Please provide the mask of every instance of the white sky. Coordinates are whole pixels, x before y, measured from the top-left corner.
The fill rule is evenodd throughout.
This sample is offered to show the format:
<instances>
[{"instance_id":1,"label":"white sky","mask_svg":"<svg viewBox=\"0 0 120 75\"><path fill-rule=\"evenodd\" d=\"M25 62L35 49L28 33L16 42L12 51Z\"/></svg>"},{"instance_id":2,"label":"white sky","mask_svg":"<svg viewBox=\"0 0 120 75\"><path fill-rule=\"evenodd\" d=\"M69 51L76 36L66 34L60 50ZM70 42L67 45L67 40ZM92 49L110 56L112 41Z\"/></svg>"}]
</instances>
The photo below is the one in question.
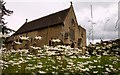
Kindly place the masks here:
<instances>
[{"instance_id":1,"label":"white sky","mask_svg":"<svg viewBox=\"0 0 120 75\"><path fill-rule=\"evenodd\" d=\"M3 1L10 2L61 2L68 1L81 2L118 2L120 0L49 0L45 1L41 0L5 0Z\"/></svg>"},{"instance_id":2,"label":"white sky","mask_svg":"<svg viewBox=\"0 0 120 75\"><path fill-rule=\"evenodd\" d=\"M89 21L87 20L91 20L90 15L90 7L91 3L93 7L93 19L92 21L97 23L94 26L94 39L99 40L101 39L99 38L106 39L113 39L117 38L117 32L115 32L115 27L118 15L118 7L117 2L120 0L73 0L73 1L71 0L73 3L73 5L77 19L79 25L81 25L86 29L87 33L87 37L89 36L88 33L88 32L91 28L91 24L87 22ZM70 0L52 0L53 1L47 0L14 0L4 0L6 3L6 8L7 8L14 11L14 12L11 16L7 17L5 17L7 22L8 22L7 26L15 30L17 30L23 23L24 25L25 19L29 19L27 20L30 21L55 12L68 8L70 5ZM107 23L107 21L109 18L110 20Z\"/></svg>"}]
</instances>

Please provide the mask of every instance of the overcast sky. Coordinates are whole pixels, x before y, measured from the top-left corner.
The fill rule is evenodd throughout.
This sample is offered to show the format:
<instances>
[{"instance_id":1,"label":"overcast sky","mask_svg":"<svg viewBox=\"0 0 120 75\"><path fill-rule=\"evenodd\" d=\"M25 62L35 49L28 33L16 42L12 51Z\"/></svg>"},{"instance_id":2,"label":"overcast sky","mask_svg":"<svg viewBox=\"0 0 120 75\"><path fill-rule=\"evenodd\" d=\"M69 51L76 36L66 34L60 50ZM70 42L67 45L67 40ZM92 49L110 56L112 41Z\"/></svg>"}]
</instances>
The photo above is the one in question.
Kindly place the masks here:
<instances>
[{"instance_id":1,"label":"overcast sky","mask_svg":"<svg viewBox=\"0 0 120 75\"><path fill-rule=\"evenodd\" d=\"M74 10L77 18L78 24L82 26L86 29L87 33L87 39L89 36L89 31L90 31L92 26L90 22L87 22L90 20L96 23L94 26L94 39L96 40L105 39L103 40L109 39L113 39L117 38L117 32L115 30L116 23L118 16L118 1L120 0L75 0L73 1L71 0L73 3ZM32 21L33 20L50 14L64 9L69 8L70 4L70 0L54 0L50 1L46 0L45 1L41 0L8 0L4 0L6 3L6 8L7 8L14 11L14 12L11 16L7 17L5 17L7 22L8 22L7 26L15 30L16 30L25 23L25 19L28 19L28 21ZM93 19L91 19L90 5L92 5L93 9Z\"/></svg>"}]
</instances>

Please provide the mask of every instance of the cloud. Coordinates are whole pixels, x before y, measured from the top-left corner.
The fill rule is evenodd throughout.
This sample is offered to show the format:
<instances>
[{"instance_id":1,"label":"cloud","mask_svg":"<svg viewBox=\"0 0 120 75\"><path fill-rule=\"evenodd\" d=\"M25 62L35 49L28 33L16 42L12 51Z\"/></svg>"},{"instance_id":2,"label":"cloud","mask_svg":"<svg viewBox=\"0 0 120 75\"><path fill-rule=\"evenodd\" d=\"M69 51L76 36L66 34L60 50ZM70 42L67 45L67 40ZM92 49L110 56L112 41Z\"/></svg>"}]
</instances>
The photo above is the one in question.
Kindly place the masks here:
<instances>
[{"instance_id":1,"label":"cloud","mask_svg":"<svg viewBox=\"0 0 120 75\"><path fill-rule=\"evenodd\" d=\"M78 2L118 2L120 0L73 0L71 1Z\"/></svg>"},{"instance_id":2,"label":"cloud","mask_svg":"<svg viewBox=\"0 0 120 75\"><path fill-rule=\"evenodd\" d=\"M50 2L45 3L41 3L33 2L35 3L29 2L8 2L6 5L6 7L10 9L11 11L12 9L14 13L10 16L8 17L6 17L6 21L8 22L7 26L11 28L17 30L22 24L23 26L23 24L25 21L25 19L28 19L28 21L31 21L38 18L45 16L58 11L63 10L64 7L64 9L70 6L66 3L62 4L64 3L55 2L49 3Z\"/></svg>"},{"instance_id":3,"label":"cloud","mask_svg":"<svg viewBox=\"0 0 120 75\"><path fill-rule=\"evenodd\" d=\"M36 3L37 2L41 3L40 2L45 3L48 2L50 3L53 2L51 3L56 2L71 2L68 0L46 0L48 1L44 0L5 0L5 2L30 2L34 3L35 2Z\"/></svg>"},{"instance_id":4,"label":"cloud","mask_svg":"<svg viewBox=\"0 0 120 75\"><path fill-rule=\"evenodd\" d=\"M96 23L94 26L94 27L93 31L94 30L93 34L94 36L94 40L107 39L113 39L117 38L116 32L115 31L115 27L117 19L118 14L117 16L118 9L117 4L116 2L97 2L91 3L87 2L79 3L81 2L76 2L75 8L77 17L78 19L78 23L84 27L86 28L87 32L87 39L90 36L90 39L92 39L92 31L91 33L90 31L92 28L92 26L89 22L88 24L88 20L91 20ZM91 17L90 5L94 6L93 7L93 19L89 18ZM89 31L91 34L91 36L90 34L89 36Z\"/></svg>"}]
</instances>

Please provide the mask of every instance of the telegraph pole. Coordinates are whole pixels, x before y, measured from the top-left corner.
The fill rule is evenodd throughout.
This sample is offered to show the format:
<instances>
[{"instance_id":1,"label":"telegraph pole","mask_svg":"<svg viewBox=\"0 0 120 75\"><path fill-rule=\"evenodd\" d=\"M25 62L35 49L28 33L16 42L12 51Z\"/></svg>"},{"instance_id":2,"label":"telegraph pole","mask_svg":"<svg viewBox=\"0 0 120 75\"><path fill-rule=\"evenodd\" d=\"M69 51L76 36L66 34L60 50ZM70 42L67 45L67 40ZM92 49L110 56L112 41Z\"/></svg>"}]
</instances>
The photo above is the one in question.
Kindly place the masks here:
<instances>
[{"instance_id":1,"label":"telegraph pole","mask_svg":"<svg viewBox=\"0 0 120 75\"><path fill-rule=\"evenodd\" d=\"M93 23L91 21L92 29L92 43L94 43L94 39L93 30ZM92 8L92 4L91 6L91 18L93 21L93 17Z\"/></svg>"},{"instance_id":2,"label":"telegraph pole","mask_svg":"<svg viewBox=\"0 0 120 75\"><path fill-rule=\"evenodd\" d=\"M111 19L107 19L104 25L103 33L102 37L103 35L103 41L105 38L104 39L105 35L104 37L105 30L105 27L106 25L110 20Z\"/></svg>"},{"instance_id":3,"label":"telegraph pole","mask_svg":"<svg viewBox=\"0 0 120 75\"><path fill-rule=\"evenodd\" d=\"M90 34L92 37L92 43L94 43L94 32L93 25L97 23L93 22L93 15L92 10L93 12L92 7L92 5L90 5L91 13L91 20L87 21L91 23L92 29L90 29L89 34L89 43L90 41Z\"/></svg>"}]
</instances>

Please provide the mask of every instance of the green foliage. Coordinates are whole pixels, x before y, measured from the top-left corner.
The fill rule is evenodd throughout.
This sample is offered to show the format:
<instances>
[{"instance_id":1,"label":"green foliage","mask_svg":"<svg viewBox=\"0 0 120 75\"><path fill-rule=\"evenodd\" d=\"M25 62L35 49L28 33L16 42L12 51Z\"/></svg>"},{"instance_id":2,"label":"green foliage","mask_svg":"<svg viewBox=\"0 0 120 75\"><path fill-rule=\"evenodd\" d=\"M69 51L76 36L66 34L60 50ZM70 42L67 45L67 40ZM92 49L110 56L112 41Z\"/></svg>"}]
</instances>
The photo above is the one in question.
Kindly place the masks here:
<instances>
[{"instance_id":1,"label":"green foliage","mask_svg":"<svg viewBox=\"0 0 120 75\"><path fill-rule=\"evenodd\" d=\"M69 56L65 54L59 55L47 55L46 52L51 48L43 48L39 50L36 51L39 52L35 55L31 53L27 50L20 50L14 51L16 50L7 51L3 51L3 63L2 69L3 75L9 75L14 74L12 75L21 74L19 75L27 74L31 75L35 74L39 75L40 74L60 74L58 75L69 74L69 75L76 74L82 75L91 74L89 75L98 74L102 75L107 74L112 74L119 75L120 73L120 56L116 55L106 55L100 56L102 55L94 56L87 56L81 55L75 56L77 55L71 55ZM63 52L64 51L69 51L64 48ZM50 50L50 52L55 51L55 48L54 50ZM63 49L62 47L61 49ZM57 52L57 49L56 50Z\"/></svg>"}]
</instances>

